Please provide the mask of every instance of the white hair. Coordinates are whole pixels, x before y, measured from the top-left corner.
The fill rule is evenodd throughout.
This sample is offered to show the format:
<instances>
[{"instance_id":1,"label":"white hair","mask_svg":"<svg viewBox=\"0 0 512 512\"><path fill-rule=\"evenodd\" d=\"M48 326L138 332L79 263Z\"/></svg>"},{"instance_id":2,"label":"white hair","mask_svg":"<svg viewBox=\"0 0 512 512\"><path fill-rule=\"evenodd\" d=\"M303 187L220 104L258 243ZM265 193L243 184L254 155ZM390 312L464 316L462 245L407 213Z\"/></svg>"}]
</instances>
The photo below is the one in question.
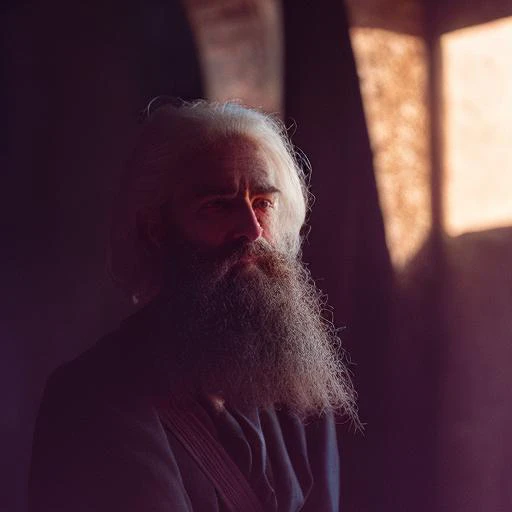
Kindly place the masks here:
<instances>
[{"instance_id":1,"label":"white hair","mask_svg":"<svg viewBox=\"0 0 512 512\"><path fill-rule=\"evenodd\" d=\"M108 269L113 279L129 296L137 297L139 301L146 302L158 293L162 285L162 255L141 236L144 224L151 218L161 218L161 211L170 198L176 178L187 168L184 164L194 153L205 149L213 149L232 137L241 136L255 142L276 169L277 186L282 191L283 205L279 222L289 250L297 255L301 247L300 230L305 220L307 209L308 193L305 175L282 122L275 117L233 102L215 103L200 100L192 103L184 103L180 106L166 105L160 107L151 114L142 126L139 140L122 176L120 190L113 212L108 254Z\"/></svg>"}]
</instances>

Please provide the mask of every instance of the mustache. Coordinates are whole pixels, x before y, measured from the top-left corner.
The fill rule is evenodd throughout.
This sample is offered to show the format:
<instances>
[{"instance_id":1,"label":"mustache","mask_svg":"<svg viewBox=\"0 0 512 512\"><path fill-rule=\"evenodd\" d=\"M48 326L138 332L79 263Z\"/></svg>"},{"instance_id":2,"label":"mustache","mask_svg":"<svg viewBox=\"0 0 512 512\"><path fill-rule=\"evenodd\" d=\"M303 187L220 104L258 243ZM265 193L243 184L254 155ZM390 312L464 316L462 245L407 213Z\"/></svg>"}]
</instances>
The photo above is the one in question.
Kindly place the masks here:
<instances>
[{"instance_id":1,"label":"mustache","mask_svg":"<svg viewBox=\"0 0 512 512\"><path fill-rule=\"evenodd\" d=\"M251 242L243 239L232 242L224 247L214 256L217 263L231 266L236 264L245 259L251 259L262 262L274 260L282 257L281 253L274 248L269 242L264 239L259 239Z\"/></svg>"}]
</instances>

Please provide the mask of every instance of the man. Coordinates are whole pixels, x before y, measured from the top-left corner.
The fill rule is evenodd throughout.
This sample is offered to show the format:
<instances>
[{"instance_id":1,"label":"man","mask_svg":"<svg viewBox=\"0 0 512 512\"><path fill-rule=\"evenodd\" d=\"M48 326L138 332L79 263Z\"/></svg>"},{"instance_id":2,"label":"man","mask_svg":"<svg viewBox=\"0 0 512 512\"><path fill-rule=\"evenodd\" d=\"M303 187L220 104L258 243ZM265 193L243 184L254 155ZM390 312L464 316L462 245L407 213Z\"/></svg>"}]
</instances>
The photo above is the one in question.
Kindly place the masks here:
<instances>
[{"instance_id":1,"label":"man","mask_svg":"<svg viewBox=\"0 0 512 512\"><path fill-rule=\"evenodd\" d=\"M346 369L339 359L339 341L332 326L322 318L322 299L300 260L300 233L307 211L307 190L303 174L280 124L266 115L235 104L198 103L160 107L148 118L124 175L114 217L110 250L110 269L117 282L142 308L80 358L55 371L48 383L36 426L29 498L33 511L211 511L226 510L333 511L339 509L339 456L335 426L344 416L357 422L354 393Z\"/></svg>"}]
</instances>

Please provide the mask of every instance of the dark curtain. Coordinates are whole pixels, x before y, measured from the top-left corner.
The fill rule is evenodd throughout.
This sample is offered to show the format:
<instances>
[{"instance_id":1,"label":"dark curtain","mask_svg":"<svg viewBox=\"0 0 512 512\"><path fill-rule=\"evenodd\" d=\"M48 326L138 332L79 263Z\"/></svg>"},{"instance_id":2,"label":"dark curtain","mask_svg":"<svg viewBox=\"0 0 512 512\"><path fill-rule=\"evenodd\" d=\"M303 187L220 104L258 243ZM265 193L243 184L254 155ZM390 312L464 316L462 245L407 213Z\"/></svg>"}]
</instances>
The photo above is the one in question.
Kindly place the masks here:
<instances>
[{"instance_id":1,"label":"dark curtain","mask_svg":"<svg viewBox=\"0 0 512 512\"><path fill-rule=\"evenodd\" d=\"M2 7L3 48L2 99L5 136L2 140L2 266L0 388L2 396L0 510L20 512L25 509L26 487L33 425L45 380L52 369L81 352L118 323L131 309L104 276L104 250L108 226L108 213L120 171L136 133L138 114L153 95L166 94L189 99L201 97L203 93L193 40L179 1L101 2L52 0L45 2L12 2Z\"/></svg>"},{"instance_id":2,"label":"dark curtain","mask_svg":"<svg viewBox=\"0 0 512 512\"><path fill-rule=\"evenodd\" d=\"M333 306L336 326L345 327L340 336L354 364L352 368L359 397L360 416L365 426L364 434L347 431L343 438L343 511L387 511L391 475L387 468L388 399L390 386L388 356L390 328L389 321L392 275L374 177L371 154L343 2L337 0L305 1L284 0L284 13L286 50L285 99L287 122L295 121L298 126L293 137L294 143L306 153L312 165L311 189L316 199L310 220L311 230L304 252L316 281L328 296L329 304Z\"/></svg>"}]
</instances>

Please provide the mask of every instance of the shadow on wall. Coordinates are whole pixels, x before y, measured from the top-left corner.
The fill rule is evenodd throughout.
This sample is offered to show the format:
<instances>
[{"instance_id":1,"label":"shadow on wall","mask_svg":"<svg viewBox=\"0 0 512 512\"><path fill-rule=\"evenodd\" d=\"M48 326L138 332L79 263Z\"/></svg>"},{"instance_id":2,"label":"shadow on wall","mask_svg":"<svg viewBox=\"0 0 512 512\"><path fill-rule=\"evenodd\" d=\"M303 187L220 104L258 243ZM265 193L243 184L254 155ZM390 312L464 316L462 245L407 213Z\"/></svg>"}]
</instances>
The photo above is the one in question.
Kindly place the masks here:
<instances>
[{"instance_id":1,"label":"shadow on wall","mask_svg":"<svg viewBox=\"0 0 512 512\"><path fill-rule=\"evenodd\" d=\"M395 306L396 342L394 368L395 419L392 444L399 449L395 465L408 488L401 491L404 500L412 506L424 487L432 488L430 510L466 512L512 510L512 445L508 436L512 426L512 411L510 404L512 346L512 226L444 238L441 246L442 266L436 270L433 243L426 244L406 270L398 288L398 296ZM436 439L431 462L435 472L426 471L425 453L419 439ZM416 432L414 438L406 433L412 429Z\"/></svg>"},{"instance_id":2,"label":"shadow on wall","mask_svg":"<svg viewBox=\"0 0 512 512\"><path fill-rule=\"evenodd\" d=\"M451 511L512 510L512 444L509 437L512 427L512 409L510 405L512 385L512 285L512 226L466 234L445 240L446 278L442 286L441 324L445 334L440 361L440 388L444 391L439 397L439 432L438 475L442 488L441 510Z\"/></svg>"}]
</instances>

